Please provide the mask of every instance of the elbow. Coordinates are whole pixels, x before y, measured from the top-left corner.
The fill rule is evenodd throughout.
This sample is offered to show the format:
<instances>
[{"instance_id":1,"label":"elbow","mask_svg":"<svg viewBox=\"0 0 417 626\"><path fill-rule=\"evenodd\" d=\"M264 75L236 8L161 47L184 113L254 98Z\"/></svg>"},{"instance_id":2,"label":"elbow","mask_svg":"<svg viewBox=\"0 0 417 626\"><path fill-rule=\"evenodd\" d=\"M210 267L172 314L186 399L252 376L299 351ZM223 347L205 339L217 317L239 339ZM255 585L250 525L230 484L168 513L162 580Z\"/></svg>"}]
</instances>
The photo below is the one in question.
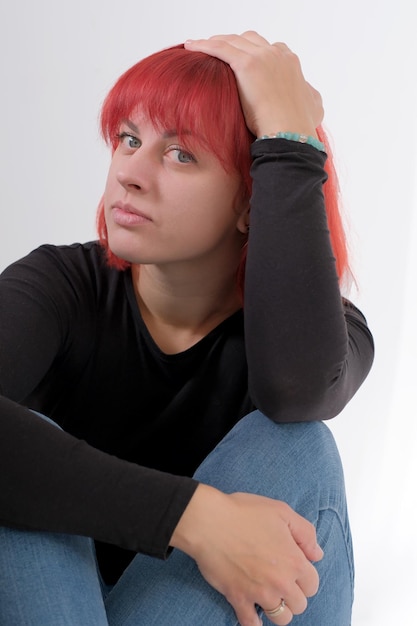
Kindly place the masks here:
<instances>
[{"instance_id":1,"label":"elbow","mask_svg":"<svg viewBox=\"0 0 417 626\"><path fill-rule=\"evenodd\" d=\"M277 385L267 381L249 381L250 396L255 407L266 416L277 423L323 421L336 417L344 408L349 401L351 396L345 388L340 388L338 381L329 385L328 381L310 376L297 385L292 381L287 380L285 384Z\"/></svg>"}]
</instances>

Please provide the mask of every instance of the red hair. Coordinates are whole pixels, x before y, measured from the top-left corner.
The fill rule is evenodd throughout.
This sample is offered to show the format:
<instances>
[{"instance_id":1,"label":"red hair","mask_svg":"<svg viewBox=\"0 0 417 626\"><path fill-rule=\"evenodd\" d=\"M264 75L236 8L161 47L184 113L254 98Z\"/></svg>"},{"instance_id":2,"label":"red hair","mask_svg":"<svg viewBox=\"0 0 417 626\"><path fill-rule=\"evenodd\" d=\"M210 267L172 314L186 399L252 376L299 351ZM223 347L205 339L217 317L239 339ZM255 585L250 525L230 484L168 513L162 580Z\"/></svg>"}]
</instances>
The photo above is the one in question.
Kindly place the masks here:
<instances>
[{"instance_id":1,"label":"red hair","mask_svg":"<svg viewBox=\"0 0 417 626\"><path fill-rule=\"evenodd\" d=\"M117 81L105 99L101 113L101 132L107 144L115 150L118 143L117 135L122 120L128 119L137 108L158 128L175 130L182 144L186 147L191 133L193 140L216 156L226 171L239 173L242 178L242 198L250 199L252 184L250 169L251 165L250 146L255 138L247 128L241 107L235 76L229 65L214 57L202 53L185 50L182 44L150 55L126 71ZM330 148L324 131L320 128L318 132L320 140L324 142L328 156L326 167L328 179L324 186L325 203L332 247L335 256L338 275L340 279L348 266L346 241L339 208L339 191ZM99 239L106 252L109 264L119 269L126 269L131 264L113 254L109 247L102 199L98 207L97 224ZM241 290L243 286L246 245L243 251L238 280Z\"/></svg>"}]
</instances>

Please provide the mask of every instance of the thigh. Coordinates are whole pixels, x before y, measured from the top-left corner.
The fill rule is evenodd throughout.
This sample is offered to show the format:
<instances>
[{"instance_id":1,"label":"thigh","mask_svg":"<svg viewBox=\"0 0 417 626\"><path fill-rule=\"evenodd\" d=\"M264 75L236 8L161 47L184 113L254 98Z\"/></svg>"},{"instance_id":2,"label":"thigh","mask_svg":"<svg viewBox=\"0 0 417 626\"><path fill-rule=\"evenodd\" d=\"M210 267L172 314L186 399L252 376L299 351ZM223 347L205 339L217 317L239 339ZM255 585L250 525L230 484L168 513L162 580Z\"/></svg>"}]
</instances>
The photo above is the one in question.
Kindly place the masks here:
<instances>
[{"instance_id":1,"label":"thigh","mask_svg":"<svg viewBox=\"0 0 417 626\"><path fill-rule=\"evenodd\" d=\"M171 626L175 625L188 626L204 625L227 626L238 626L235 614L231 606L222 595L209 585L201 575L194 560L176 549L165 562L142 555L137 555L105 601L109 626Z\"/></svg>"},{"instance_id":2,"label":"thigh","mask_svg":"<svg viewBox=\"0 0 417 626\"><path fill-rule=\"evenodd\" d=\"M27 626L71 626L84 624L90 626L108 626L96 562L94 545L92 539L80 536L21 530L0 527L0 625ZM57 424L42 414L34 412L41 417L59 428Z\"/></svg>"},{"instance_id":3,"label":"thigh","mask_svg":"<svg viewBox=\"0 0 417 626\"><path fill-rule=\"evenodd\" d=\"M31 531L22 531L0 527L0 624L18 626L71 626L85 624L89 626L107 626L107 619L96 566L95 554L92 540L82 537Z\"/></svg>"}]
</instances>

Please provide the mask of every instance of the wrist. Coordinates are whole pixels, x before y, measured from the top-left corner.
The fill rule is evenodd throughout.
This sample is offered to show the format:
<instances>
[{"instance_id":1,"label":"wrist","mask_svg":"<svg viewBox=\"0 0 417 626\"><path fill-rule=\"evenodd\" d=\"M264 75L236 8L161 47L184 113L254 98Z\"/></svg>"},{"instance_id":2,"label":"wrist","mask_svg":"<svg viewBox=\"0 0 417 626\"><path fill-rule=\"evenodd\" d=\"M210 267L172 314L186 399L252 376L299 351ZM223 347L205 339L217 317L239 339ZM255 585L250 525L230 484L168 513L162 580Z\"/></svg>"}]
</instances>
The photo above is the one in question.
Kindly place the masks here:
<instances>
[{"instance_id":1,"label":"wrist","mask_svg":"<svg viewBox=\"0 0 417 626\"><path fill-rule=\"evenodd\" d=\"M313 135L307 135L303 133L283 132L278 132L271 134L265 134L257 137L256 141L268 139L278 138L293 141L300 143L304 143L310 145L320 151L325 152L325 145L317 138L317 134Z\"/></svg>"},{"instance_id":2,"label":"wrist","mask_svg":"<svg viewBox=\"0 0 417 626\"><path fill-rule=\"evenodd\" d=\"M198 553L199 547L205 542L205 538L207 533L206 528L210 528L212 524L211 518L213 512L226 496L220 491L210 486L200 483L194 493L182 515L172 535L170 542L170 546L181 550L189 555L194 557Z\"/></svg>"},{"instance_id":3,"label":"wrist","mask_svg":"<svg viewBox=\"0 0 417 626\"><path fill-rule=\"evenodd\" d=\"M255 121L256 136L259 137L266 135L274 135L278 132L286 133L287 132L301 134L318 138L317 131L317 127L314 121L307 116L301 118L296 118L290 119L289 117L281 118L279 116L265 115L258 115Z\"/></svg>"}]
</instances>

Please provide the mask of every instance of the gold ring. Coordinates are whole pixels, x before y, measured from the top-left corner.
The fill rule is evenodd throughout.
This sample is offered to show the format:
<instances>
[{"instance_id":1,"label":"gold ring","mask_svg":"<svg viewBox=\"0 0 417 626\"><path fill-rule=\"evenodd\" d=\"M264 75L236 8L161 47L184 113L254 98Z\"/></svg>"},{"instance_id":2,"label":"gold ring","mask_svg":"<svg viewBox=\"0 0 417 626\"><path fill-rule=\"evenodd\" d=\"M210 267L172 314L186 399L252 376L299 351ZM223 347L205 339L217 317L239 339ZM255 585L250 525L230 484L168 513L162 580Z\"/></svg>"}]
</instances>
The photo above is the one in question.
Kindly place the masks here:
<instances>
[{"instance_id":1,"label":"gold ring","mask_svg":"<svg viewBox=\"0 0 417 626\"><path fill-rule=\"evenodd\" d=\"M275 617L279 615L284 611L286 604L284 598L283 600L282 598L280 603L275 609L269 610L264 609L265 613L271 616Z\"/></svg>"}]
</instances>

